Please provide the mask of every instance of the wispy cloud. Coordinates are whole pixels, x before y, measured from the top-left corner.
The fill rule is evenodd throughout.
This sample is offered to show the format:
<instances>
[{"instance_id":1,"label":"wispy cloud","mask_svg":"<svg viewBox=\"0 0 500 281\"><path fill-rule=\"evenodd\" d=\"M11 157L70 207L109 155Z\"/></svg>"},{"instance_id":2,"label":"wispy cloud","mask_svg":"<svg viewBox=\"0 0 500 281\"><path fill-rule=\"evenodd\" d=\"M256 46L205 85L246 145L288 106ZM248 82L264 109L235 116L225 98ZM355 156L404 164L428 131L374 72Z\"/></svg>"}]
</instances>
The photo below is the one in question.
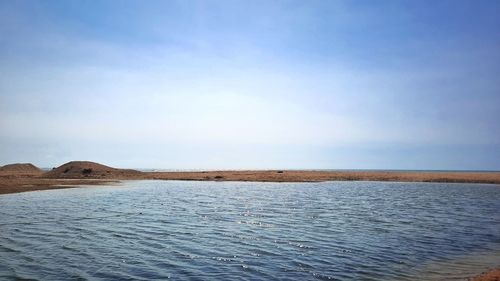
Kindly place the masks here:
<instances>
[{"instance_id":1,"label":"wispy cloud","mask_svg":"<svg viewBox=\"0 0 500 281\"><path fill-rule=\"evenodd\" d=\"M450 19L449 23L436 16L436 11L426 18L427 4L405 5L388 2L380 7L344 2L295 3L291 2L236 5L232 2L152 3L139 7L131 2L120 8L114 7L112 2L86 3L49 2L3 3L5 13L2 19L0 57L0 133L2 162L14 161L19 145L31 152L23 154L27 161L39 162L43 165L55 165L69 157L99 160L117 165L179 167L209 167L379 168L425 168L430 166L468 168L467 162L456 160L454 147L466 148L461 155L477 155L478 148L496 152L482 154L484 165L471 164L474 168L495 169L500 167L499 147L500 87L495 76L499 69L498 41L494 36L492 11L499 7L476 7L469 12L484 17L478 22L472 23L445 5L438 10ZM426 155L432 150L441 160L432 157L407 164L395 153L407 150Z\"/></svg>"}]
</instances>

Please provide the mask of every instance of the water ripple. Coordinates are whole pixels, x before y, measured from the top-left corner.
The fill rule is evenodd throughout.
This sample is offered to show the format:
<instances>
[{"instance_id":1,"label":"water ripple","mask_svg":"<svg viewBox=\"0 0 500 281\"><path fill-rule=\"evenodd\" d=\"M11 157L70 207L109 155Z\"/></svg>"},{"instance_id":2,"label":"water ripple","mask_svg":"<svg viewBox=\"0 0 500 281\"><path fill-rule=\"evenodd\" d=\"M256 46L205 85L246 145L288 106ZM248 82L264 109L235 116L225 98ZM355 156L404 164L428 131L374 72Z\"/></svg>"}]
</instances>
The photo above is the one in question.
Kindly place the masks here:
<instances>
[{"instance_id":1,"label":"water ripple","mask_svg":"<svg viewBox=\"0 0 500 281\"><path fill-rule=\"evenodd\" d=\"M409 280L422 279L437 280L446 276L460 280L466 275L481 271L486 265L500 263L500 231L500 185L346 182L277 184L273 183L131 181L120 187L98 187L0 195L0 280L108 280L113 279L156 280L172 279L179 280L259 280L263 279L346 280ZM467 256L479 252L488 259L471 258L467 263Z\"/></svg>"}]
</instances>

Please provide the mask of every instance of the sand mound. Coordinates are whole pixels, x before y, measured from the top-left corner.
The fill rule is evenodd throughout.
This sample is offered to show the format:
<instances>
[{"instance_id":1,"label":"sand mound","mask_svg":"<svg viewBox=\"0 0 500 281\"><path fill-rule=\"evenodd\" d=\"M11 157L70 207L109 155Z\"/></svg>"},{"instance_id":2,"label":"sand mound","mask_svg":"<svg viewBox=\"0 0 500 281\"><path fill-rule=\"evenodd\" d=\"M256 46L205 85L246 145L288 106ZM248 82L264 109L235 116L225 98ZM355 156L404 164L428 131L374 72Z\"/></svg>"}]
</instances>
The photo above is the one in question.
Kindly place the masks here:
<instances>
[{"instance_id":1,"label":"sand mound","mask_svg":"<svg viewBox=\"0 0 500 281\"><path fill-rule=\"evenodd\" d=\"M0 175L39 175L43 173L43 171L37 167L30 163L17 163L15 164L10 164L0 167Z\"/></svg>"},{"instance_id":2,"label":"sand mound","mask_svg":"<svg viewBox=\"0 0 500 281\"><path fill-rule=\"evenodd\" d=\"M143 173L135 170L125 169L118 169L103 165L98 163L86 161L73 161L62 165L44 174L44 177L51 178L63 178L78 179L82 178L103 179L118 179L137 178Z\"/></svg>"}]
</instances>

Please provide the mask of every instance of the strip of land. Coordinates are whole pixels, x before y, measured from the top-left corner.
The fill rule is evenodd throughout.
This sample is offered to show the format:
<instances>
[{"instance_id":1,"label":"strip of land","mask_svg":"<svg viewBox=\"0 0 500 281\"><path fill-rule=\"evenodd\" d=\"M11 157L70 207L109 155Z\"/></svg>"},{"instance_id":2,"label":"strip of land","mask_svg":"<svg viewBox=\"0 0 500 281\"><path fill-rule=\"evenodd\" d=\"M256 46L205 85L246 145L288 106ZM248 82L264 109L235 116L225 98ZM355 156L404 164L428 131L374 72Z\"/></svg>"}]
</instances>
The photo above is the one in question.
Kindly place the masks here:
<instances>
[{"instance_id":1,"label":"strip of land","mask_svg":"<svg viewBox=\"0 0 500 281\"><path fill-rule=\"evenodd\" d=\"M0 194L18 193L21 192L41 190L57 189L79 187L87 185L105 185L117 183L119 182L114 180L86 179L49 179L37 177L10 177L0 176Z\"/></svg>"},{"instance_id":2,"label":"strip of land","mask_svg":"<svg viewBox=\"0 0 500 281\"><path fill-rule=\"evenodd\" d=\"M298 171L294 170L290 171L218 171L196 172L173 172L147 173L146 178L160 179L165 180L197 180L248 181L273 182L311 182L334 181L384 181L407 182L436 182L459 183L500 183L500 173L468 172L414 172L382 171Z\"/></svg>"},{"instance_id":3,"label":"strip of land","mask_svg":"<svg viewBox=\"0 0 500 281\"><path fill-rule=\"evenodd\" d=\"M121 180L180 180L203 181L244 181L267 182L311 182L334 181L383 181L406 182L431 182L454 183L477 183L500 184L500 172L451 172L387 171L314 171L284 170L241 171L208 171L186 172L143 172L135 170L114 168L89 161L72 161L46 172L29 163L6 165L0 168L0 194L13 193L28 191L65 188L78 187L84 185L98 185L115 183Z\"/></svg>"}]
</instances>

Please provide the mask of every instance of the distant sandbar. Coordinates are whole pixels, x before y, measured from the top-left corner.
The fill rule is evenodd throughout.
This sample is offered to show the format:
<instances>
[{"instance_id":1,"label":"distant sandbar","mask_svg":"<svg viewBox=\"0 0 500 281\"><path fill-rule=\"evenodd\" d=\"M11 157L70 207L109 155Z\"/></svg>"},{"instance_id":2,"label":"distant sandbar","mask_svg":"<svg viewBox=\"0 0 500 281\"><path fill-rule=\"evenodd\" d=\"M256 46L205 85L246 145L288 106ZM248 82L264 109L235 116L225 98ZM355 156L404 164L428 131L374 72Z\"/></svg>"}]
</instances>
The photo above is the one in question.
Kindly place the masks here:
<instances>
[{"instance_id":1,"label":"distant sandbar","mask_svg":"<svg viewBox=\"0 0 500 281\"><path fill-rule=\"evenodd\" d=\"M500 184L500 172L466 172L460 171L452 172L408 171L327 171L297 170L223 171L173 172L144 172L127 169L119 169L88 161L72 161L45 173L30 163L18 164L12 164L0 167L0 194L13 193L27 191L75 187L83 185L91 185L108 184L122 180L179 180L202 181L244 181L267 182L312 182L335 181L383 181L406 182L431 182L454 183L477 183Z\"/></svg>"}]
</instances>

